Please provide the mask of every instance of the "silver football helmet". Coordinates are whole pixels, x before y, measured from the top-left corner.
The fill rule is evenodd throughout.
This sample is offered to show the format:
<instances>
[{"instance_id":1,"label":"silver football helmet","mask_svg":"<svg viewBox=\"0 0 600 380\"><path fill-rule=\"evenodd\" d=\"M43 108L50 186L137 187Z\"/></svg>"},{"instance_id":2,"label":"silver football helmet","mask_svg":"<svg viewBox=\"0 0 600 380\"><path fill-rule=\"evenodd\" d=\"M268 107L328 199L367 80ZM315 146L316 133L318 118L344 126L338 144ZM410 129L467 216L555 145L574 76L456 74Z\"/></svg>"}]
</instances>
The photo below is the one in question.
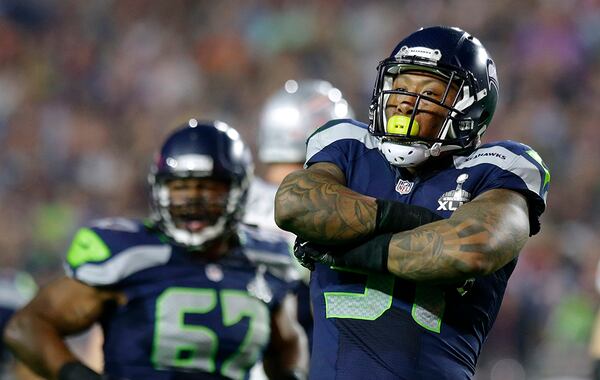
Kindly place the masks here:
<instances>
[{"instance_id":1,"label":"silver football helmet","mask_svg":"<svg viewBox=\"0 0 600 380\"><path fill-rule=\"evenodd\" d=\"M353 118L354 114L348 103L343 97L341 91L325 80L288 80L282 88L268 99L263 109L259 124L258 157L264 163L291 163L304 162L306 151L306 140L312 132L330 120L335 119Z\"/></svg>"}]
</instances>

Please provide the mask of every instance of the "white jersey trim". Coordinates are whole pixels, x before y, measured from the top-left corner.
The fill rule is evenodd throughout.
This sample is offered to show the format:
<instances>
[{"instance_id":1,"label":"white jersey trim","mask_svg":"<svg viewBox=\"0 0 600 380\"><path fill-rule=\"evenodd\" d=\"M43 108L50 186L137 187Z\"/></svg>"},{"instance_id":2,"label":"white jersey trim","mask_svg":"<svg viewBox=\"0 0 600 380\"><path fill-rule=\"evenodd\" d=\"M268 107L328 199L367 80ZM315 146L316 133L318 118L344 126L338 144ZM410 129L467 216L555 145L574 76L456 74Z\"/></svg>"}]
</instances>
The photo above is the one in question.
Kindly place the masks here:
<instances>
[{"instance_id":1,"label":"white jersey trim","mask_svg":"<svg viewBox=\"0 0 600 380\"><path fill-rule=\"evenodd\" d=\"M521 178L525 183L529 190L539 195L542 188L542 179L539 168L524 157L520 155L516 154L505 148L500 146L493 146L493 147L478 149L468 157L458 156L454 156L454 164L457 169L472 167L482 164L491 164L510 172Z\"/></svg>"},{"instance_id":2,"label":"white jersey trim","mask_svg":"<svg viewBox=\"0 0 600 380\"><path fill-rule=\"evenodd\" d=\"M169 245L141 245L129 248L121 252L114 257L103 263L87 263L82 265L76 269L76 278L90 285L108 285L113 284L124 278L136 272L155 266L161 265L167 263L171 257L172 249Z\"/></svg>"},{"instance_id":3,"label":"white jersey trim","mask_svg":"<svg viewBox=\"0 0 600 380\"><path fill-rule=\"evenodd\" d=\"M336 141L343 139L353 139L361 142L369 149L377 148L379 143L379 139L369 134L367 130L351 123L343 122L325 129L316 133L308 139L306 162L308 162L311 158L325 147Z\"/></svg>"},{"instance_id":4,"label":"white jersey trim","mask_svg":"<svg viewBox=\"0 0 600 380\"><path fill-rule=\"evenodd\" d=\"M269 183L260 178L255 177L253 181L251 182L247 197L246 208L243 219L244 223L274 229L279 229L274 220L274 203L277 186Z\"/></svg>"}]
</instances>

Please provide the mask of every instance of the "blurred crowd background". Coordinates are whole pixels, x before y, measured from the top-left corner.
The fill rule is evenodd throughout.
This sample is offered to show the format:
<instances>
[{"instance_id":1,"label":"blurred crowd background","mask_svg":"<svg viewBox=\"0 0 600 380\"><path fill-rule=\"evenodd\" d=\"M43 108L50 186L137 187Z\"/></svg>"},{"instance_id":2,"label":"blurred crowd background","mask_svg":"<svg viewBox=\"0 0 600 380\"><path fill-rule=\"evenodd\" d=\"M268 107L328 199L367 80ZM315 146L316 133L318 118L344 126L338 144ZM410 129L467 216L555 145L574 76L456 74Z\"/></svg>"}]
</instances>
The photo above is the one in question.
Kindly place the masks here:
<instances>
[{"instance_id":1,"label":"blurred crowd background","mask_svg":"<svg viewBox=\"0 0 600 380\"><path fill-rule=\"evenodd\" d=\"M547 162L552 175L547 211L542 218L542 232L528 241L513 276L497 322L480 359L478 380L585 378L591 367L587 346L599 300L594 286L600 243L600 111L600 0L463 0L349 1L333 0L209 1L177 0L1 0L0 5L0 266L26 270L42 285L62 273L61 260L78 225L96 217L115 216L141 217L147 215L146 176L154 151L168 132L191 117L224 120L239 130L254 150L262 102L288 79L323 78L340 89L361 121L369 121L367 112L378 62L389 54L399 40L419 27L437 24L458 26L479 37L497 62L501 90L499 107L484 140L513 139L533 146Z\"/></svg>"}]
</instances>

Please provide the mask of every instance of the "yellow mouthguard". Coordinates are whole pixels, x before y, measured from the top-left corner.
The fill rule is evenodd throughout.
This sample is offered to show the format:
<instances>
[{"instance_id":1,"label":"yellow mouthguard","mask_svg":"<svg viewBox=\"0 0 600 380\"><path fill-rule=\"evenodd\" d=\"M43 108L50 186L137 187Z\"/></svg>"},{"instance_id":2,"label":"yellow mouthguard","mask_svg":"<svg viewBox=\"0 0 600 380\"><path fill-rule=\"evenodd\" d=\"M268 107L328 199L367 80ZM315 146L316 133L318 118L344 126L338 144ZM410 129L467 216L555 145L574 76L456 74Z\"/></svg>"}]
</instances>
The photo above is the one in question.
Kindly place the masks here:
<instances>
[{"instance_id":1,"label":"yellow mouthguard","mask_svg":"<svg viewBox=\"0 0 600 380\"><path fill-rule=\"evenodd\" d=\"M412 127L410 131L410 135L408 135L408 129L410 121L410 117L405 116L401 115L394 115L387 120L386 132L392 134L403 136L418 136L419 130L419 125L417 120L413 120Z\"/></svg>"}]
</instances>

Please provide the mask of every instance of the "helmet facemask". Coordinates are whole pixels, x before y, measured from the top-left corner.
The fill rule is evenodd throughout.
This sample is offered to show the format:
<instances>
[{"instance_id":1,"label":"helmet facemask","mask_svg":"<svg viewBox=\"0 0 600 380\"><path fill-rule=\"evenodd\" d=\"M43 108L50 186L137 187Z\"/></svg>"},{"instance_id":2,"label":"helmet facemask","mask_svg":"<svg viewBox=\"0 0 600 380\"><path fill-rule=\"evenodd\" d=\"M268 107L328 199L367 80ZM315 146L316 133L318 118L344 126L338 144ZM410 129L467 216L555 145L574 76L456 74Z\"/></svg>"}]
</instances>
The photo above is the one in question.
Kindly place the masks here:
<instances>
[{"instance_id":1,"label":"helmet facemask","mask_svg":"<svg viewBox=\"0 0 600 380\"><path fill-rule=\"evenodd\" d=\"M163 232L177 243L189 249L196 250L202 250L208 243L230 233L239 219L247 184L241 184L234 182L228 185L228 190L224 191L219 195L210 196L201 194L193 197L189 196L175 198L168 182L178 179L168 178L152 178L151 182L152 200L154 219L157 220ZM182 180L188 180L203 177L187 177Z\"/></svg>"},{"instance_id":2,"label":"helmet facemask","mask_svg":"<svg viewBox=\"0 0 600 380\"><path fill-rule=\"evenodd\" d=\"M430 64L421 61L391 58L381 62L378 68L378 76L370 111L371 123L369 128L372 135L380 137L380 149L392 165L409 167L418 165L432 156L436 156L445 151L464 149L473 145L485 128L479 129L469 108L475 103L477 96L485 96L485 91L479 92L475 81L466 71L453 67L442 67L437 64ZM412 73L430 75L445 82L445 89L440 100L423 94L392 88L394 78L404 73ZM419 126L415 119L418 112L425 112L422 106L426 103L431 103L443 110L445 116L435 137L419 137ZM410 115L401 116L401 120L396 116L388 120L385 110L390 98L395 95L414 98L414 105ZM446 101L453 86L457 91L455 98L446 105Z\"/></svg>"}]
</instances>

